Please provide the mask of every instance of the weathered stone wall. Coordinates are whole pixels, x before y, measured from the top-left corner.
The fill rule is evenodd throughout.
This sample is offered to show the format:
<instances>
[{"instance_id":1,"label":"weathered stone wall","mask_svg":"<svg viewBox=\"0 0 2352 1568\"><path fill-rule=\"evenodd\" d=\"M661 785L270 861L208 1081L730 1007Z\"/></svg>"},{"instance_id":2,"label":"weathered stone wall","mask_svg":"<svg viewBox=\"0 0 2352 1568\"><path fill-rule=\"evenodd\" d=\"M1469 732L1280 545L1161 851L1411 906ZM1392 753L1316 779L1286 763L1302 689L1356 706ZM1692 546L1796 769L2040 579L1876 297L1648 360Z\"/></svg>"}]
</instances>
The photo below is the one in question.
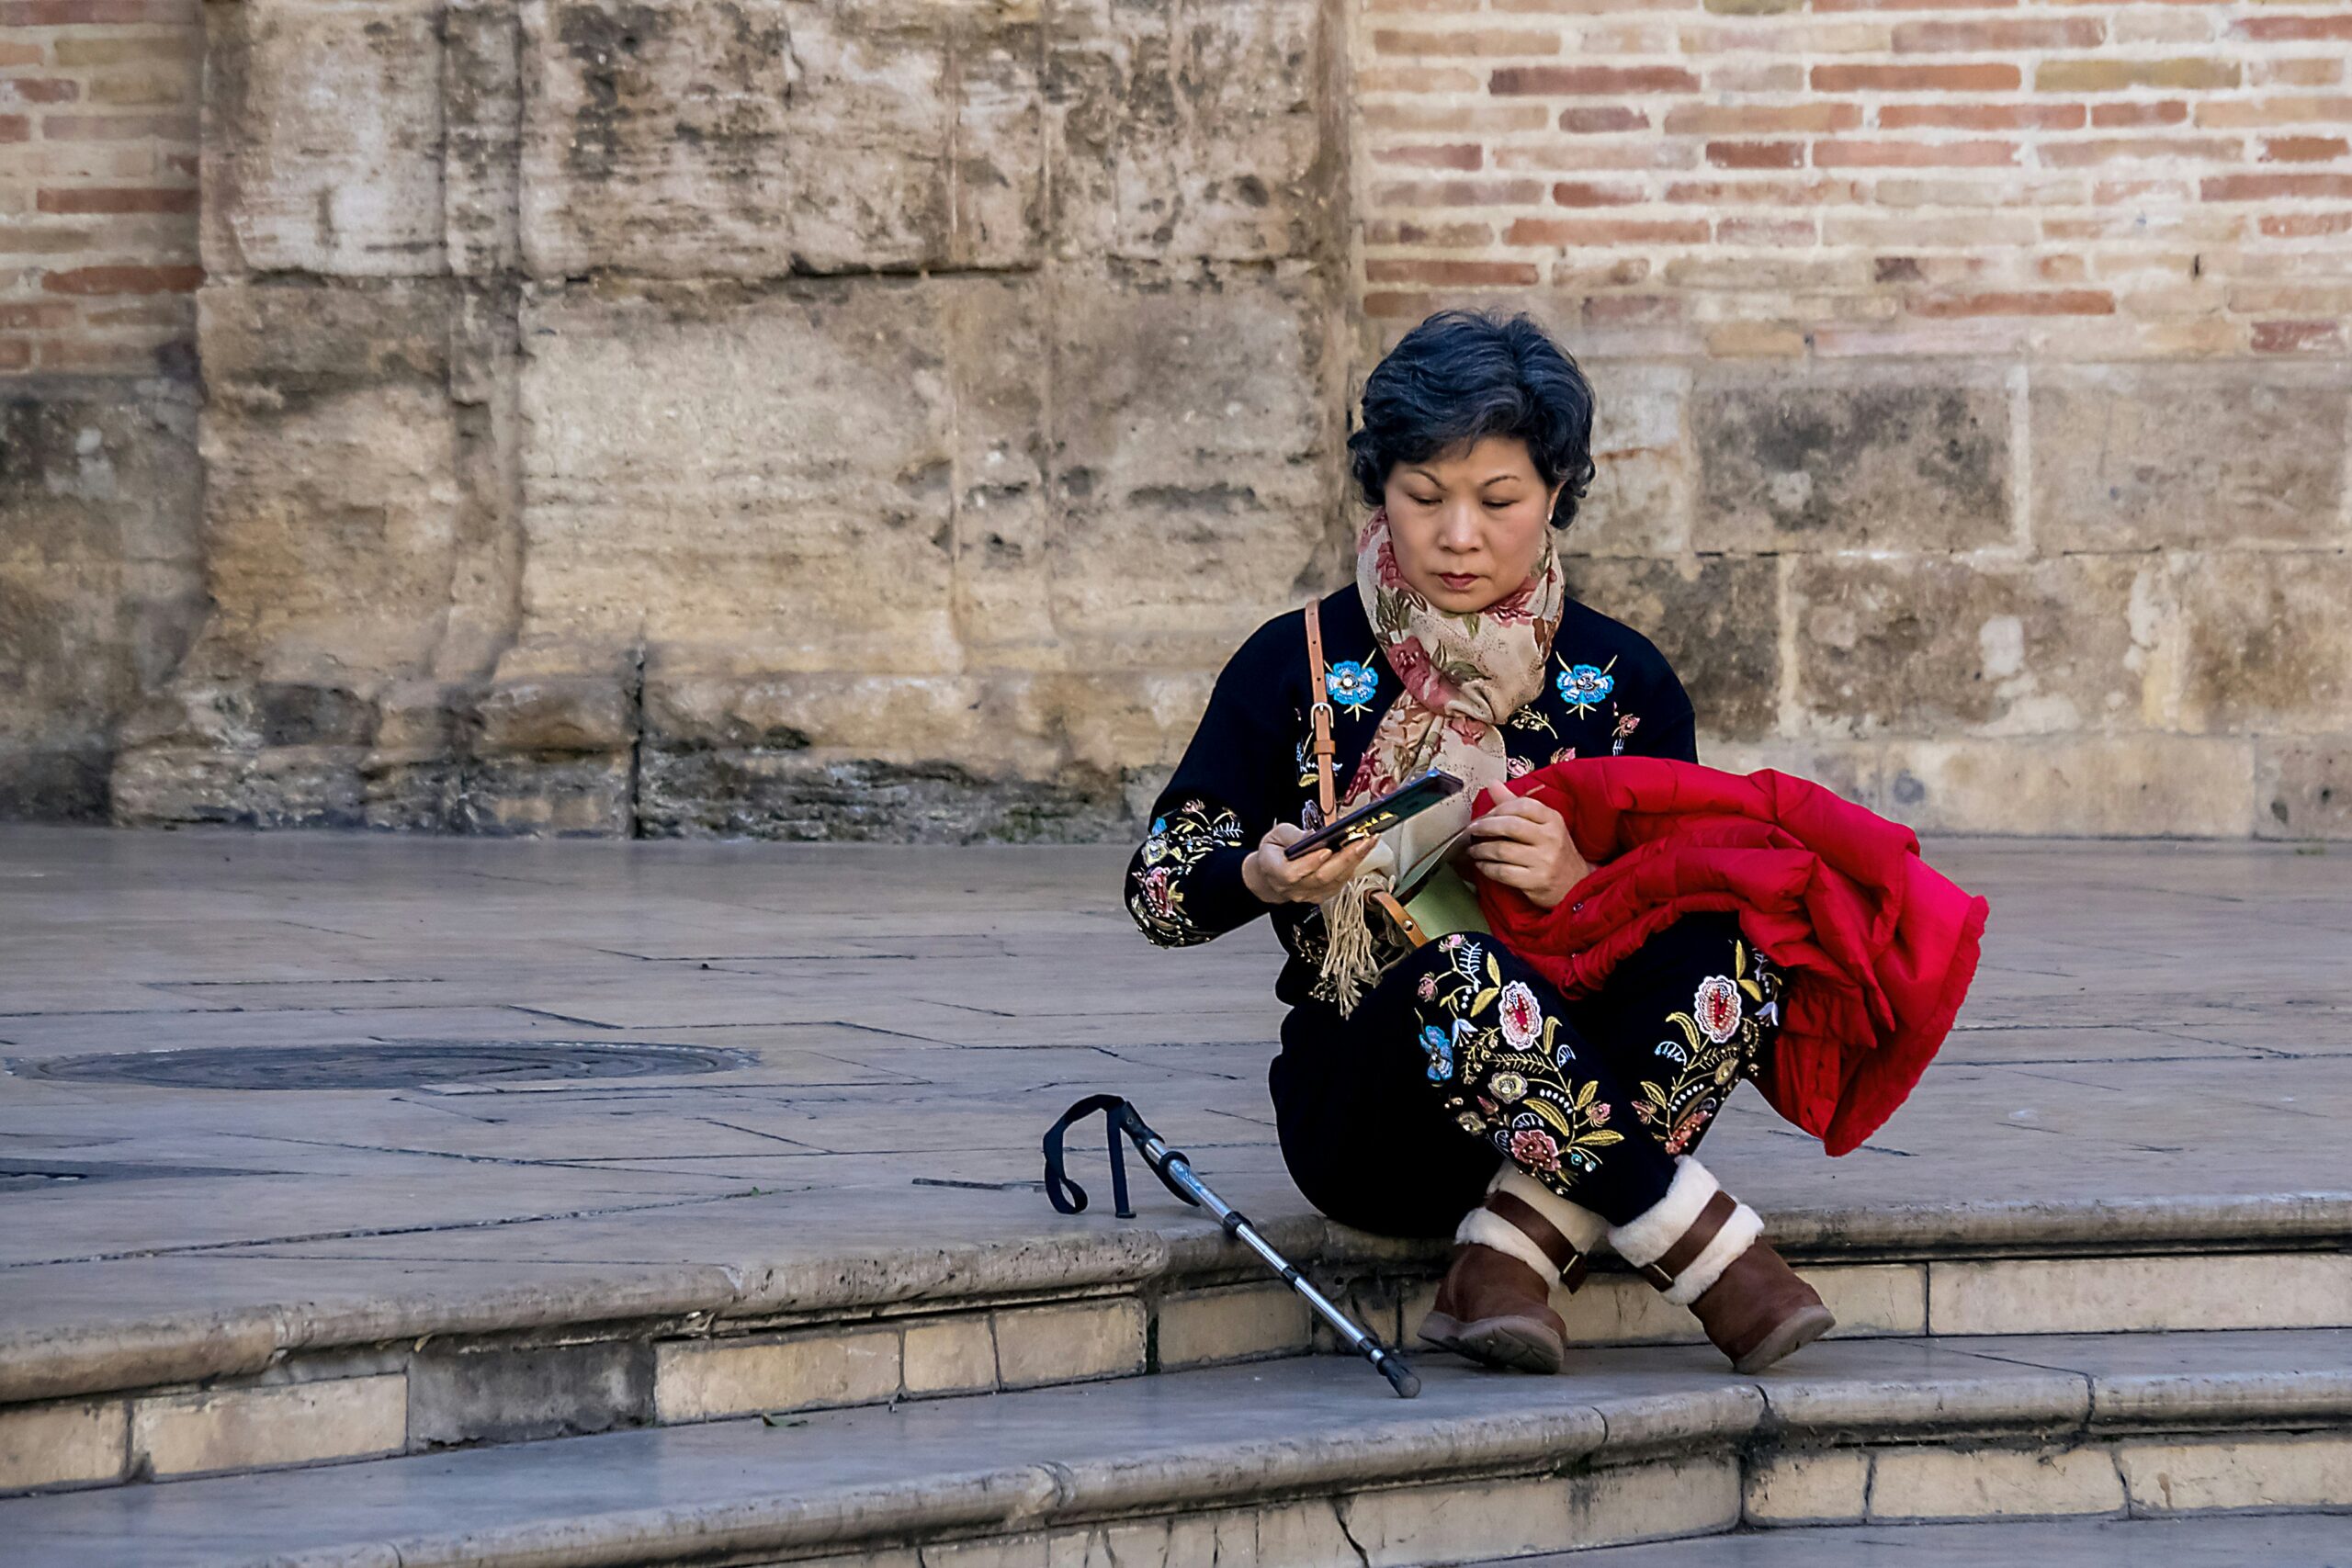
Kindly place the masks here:
<instances>
[{"instance_id":1,"label":"weathered stone wall","mask_svg":"<svg viewBox=\"0 0 2352 1568\"><path fill-rule=\"evenodd\" d=\"M1320 0L1174 7L1104 0L716 0L704 4L251 1L209 5L200 351L211 617L175 678L129 729L112 783L119 818L541 831L1035 838L1120 831L1166 742L1195 715L1217 662L1272 602L1334 570L1345 326L1343 19Z\"/></svg>"},{"instance_id":2,"label":"weathered stone wall","mask_svg":"<svg viewBox=\"0 0 2352 1568\"><path fill-rule=\"evenodd\" d=\"M181 317L199 219L186 207L187 0L0 0L0 133L27 155L0 183L17 270L0 334L9 418L0 457L0 813L447 829L956 838L1116 835L1175 756L1221 660L1257 619L1345 577L1344 408L1374 357L1427 310L1455 302L1526 307L1555 326L1600 389L1600 479L1571 543L1579 592L1664 644L1698 697L1712 761L1797 768L1925 828L2352 837L2351 164L2343 17L2296 0L2072 6L2013 17L1847 0L226 0L203 5L204 155L196 342Z\"/></svg>"},{"instance_id":3,"label":"weathered stone wall","mask_svg":"<svg viewBox=\"0 0 2352 1568\"><path fill-rule=\"evenodd\" d=\"M1964 0L1363 0L1354 17L1356 184L1366 357L1441 304L1524 306L1553 323L1598 387L1602 472L1572 540L1584 595L1652 633L1690 677L1714 761L1792 767L1921 827L1995 832L2352 835L2352 19L2339 4L2216 0L1988 8Z\"/></svg>"}]
</instances>

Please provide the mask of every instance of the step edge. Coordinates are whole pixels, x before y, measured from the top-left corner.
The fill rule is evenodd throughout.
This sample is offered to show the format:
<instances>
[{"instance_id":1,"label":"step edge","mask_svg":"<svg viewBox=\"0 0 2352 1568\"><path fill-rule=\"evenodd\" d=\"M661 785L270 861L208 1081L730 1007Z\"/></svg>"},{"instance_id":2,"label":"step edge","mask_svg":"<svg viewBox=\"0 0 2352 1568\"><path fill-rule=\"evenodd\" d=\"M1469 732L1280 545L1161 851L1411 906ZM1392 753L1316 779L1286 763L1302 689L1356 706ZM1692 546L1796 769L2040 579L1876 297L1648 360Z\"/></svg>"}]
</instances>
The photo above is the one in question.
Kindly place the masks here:
<instances>
[{"instance_id":1,"label":"step edge","mask_svg":"<svg viewBox=\"0 0 2352 1568\"><path fill-rule=\"evenodd\" d=\"M540 1518L473 1532L353 1543L282 1560L309 1564L371 1561L358 1553L391 1551L402 1568L583 1568L687 1562L717 1555L818 1547L851 1552L947 1530L1061 1529L1124 1517L1156 1517L1206 1504L1227 1507L1421 1483L1496 1479L1762 1448L1811 1451L1842 1447L1937 1446L2034 1438L2076 1446L2154 1435L2180 1440L2340 1433L2352 1414L2352 1367L2336 1371L2330 1416L2301 1399L2273 1419L2248 1401L2277 1390L2276 1372L2205 1374L2174 1411L2143 1410L2130 1431L2095 1427L2086 1375L2018 1364L1983 1374L1906 1382L1890 1409L1859 1408L1854 1388L1790 1380L1729 1379L1724 1388L1609 1397L1533 1412L1416 1418L1408 1411L1306 1448L1280 1439L1237 1445L1199 1443L1134 1459L1035 1462L817 1492L795 1491L550 1522Z\"/></svg>"},{"instance_id":2,"label":"step edge","mask_svg":"<svg viewBox=\"0 0 2352 1568\"><path fill-rule=\"evenodd\" d=\"M57 1324L0 1334L0 1406L254 1374L288 1354L462 1335L702 1318L726 1322L894 1308L948 1312L1042 1292L1056 1301L1123 1286L1180 1287L1236 1278L1229 1242L1213 1223L1180 1221L1174 1232L1131 1226L1101 1237L1057 1231L944 1248L913 1248L763 1265L691 1265L676 1270L618 1269L561 1292L539 1287L458 1299L377 1301L352 1312L271 1303L187 1318ZM2352 1240L2352 1192L2046 1203L1915 1205L1876 1209L1770 1211L1766 1223L1777 1247L1796 1263L1871 1263L2020 1256L2023 1248L2092 1248L2087 1254L2245 1249L2268 1242L2312 1248ZM1447 1244L1377 1237L1310 1215L1290 1215L1265 1229L1302 1268L1430 1267Z\"/></svg>"}]
</instances>

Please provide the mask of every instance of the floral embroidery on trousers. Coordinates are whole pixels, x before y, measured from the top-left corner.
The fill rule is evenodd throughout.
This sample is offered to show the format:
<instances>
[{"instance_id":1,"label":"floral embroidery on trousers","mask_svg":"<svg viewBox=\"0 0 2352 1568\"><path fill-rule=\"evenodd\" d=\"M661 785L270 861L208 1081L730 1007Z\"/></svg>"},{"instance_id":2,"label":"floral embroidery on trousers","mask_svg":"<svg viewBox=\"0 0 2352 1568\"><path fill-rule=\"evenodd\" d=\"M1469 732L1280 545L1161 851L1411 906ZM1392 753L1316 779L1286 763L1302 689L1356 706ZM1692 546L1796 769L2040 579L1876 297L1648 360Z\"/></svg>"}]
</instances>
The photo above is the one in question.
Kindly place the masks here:
<instances>
[{"instance_id":1,"label":"floral embroidery on trousers","mask_svg":"<svg viewBox=\"0 0 2352 1568\"><path fill-rule=\"evenodd\" d=\"M1454 932L1436 942L1442 966L1424 972L1415 988L1428 1077L1444 1092L1444 1104L1465 1132L1486 1138L1504 1156L1566 1197L1579 1177L1597 1171L1610 1148L1624 1142L1624 1134L1609 1126L1616 1108L1601 1096L1599 1078L1577 1071L1577 1052L1555 1013L1548 1015L1527 981L1504 976L1493 940Z\"/></svg>"},{"instance_id":2,"label":"floral embroidery on trousers","mask_svg":"<svg viewBox=\"0 0 2352 1568\"><path fill-rule=\"evenodd\" d=\"M1779 1021L1781 976L1725 919L1716 926L1702 922L1661 935L1648 963L1629 959L1623 987L1573 1009L1520 957L1481 933L1453 933L1414 954L1413 1016L1423 1072L1448 1118L1552 1189L1621 1223L1662 1195L1675 1156L1693 1149L1742 1077L1752 1077Z\"/></svg>"}]
</instances>

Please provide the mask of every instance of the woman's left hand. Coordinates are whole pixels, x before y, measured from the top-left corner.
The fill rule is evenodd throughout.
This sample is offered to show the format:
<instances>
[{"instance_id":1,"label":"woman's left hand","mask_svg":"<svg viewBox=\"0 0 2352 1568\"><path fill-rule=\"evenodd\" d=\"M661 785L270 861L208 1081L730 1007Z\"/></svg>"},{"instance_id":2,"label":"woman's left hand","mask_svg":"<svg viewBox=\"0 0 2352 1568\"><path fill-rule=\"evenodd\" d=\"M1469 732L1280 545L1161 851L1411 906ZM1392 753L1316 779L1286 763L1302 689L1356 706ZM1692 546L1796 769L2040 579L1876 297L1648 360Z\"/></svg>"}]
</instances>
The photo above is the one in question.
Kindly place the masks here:
<instances>
[{"instance_id":1,"label":"woman's left hand","mask_svg":"<svg viewBox=\"0 0 2352 1568\"><path fill-rule=\"evenodd\" d=\"M1468 829L1470 840L1465 854L1473 869L1491 881L1519 890L1537 906L1548 908L1557 905L1591 869L1576 847L1560 813L1534 798L1511 795L1472 822Z\"/></svg>"}]
</instances>

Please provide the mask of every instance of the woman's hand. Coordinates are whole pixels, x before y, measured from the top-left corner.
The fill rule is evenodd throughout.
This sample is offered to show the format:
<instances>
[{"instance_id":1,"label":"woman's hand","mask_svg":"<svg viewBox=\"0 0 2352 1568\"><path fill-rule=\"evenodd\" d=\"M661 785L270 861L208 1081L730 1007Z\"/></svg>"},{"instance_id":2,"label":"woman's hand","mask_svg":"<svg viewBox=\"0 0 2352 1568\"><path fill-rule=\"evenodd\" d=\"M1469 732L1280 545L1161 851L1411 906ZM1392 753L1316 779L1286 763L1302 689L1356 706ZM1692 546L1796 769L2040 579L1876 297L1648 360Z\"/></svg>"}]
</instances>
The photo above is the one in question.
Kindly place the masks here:
<instances>
[{"instance_id":1,"label":"woman's hand","mask_svg":"<svg viewBox=\"0 0 2352 1568\"><path fill-rule=\"evenodd\" d=\"M1263 903L1320 903L1351 880L1380 840L1374 834L1339 850L1321 849L1293 862L1281 852L1283 847L1306 836L1306 829L1294 824L1276 823L1242 866L1242 879L1247 888Z\"/></svg>"},{"instance_id":2,"label":"woman's hand","mask_svg":"<svg viewBox=\"0 0 2352 1568\"><path fill-rule=\"evenodd\" d=\"M1510 795L1469 826L1470 842L1465 853L1473 868L1492 882L1519 890L1533 903L1546 909L1556 905L1592 869L1577 851L1560 814L1537 799Z\"/></svg>"}]
</instances>

